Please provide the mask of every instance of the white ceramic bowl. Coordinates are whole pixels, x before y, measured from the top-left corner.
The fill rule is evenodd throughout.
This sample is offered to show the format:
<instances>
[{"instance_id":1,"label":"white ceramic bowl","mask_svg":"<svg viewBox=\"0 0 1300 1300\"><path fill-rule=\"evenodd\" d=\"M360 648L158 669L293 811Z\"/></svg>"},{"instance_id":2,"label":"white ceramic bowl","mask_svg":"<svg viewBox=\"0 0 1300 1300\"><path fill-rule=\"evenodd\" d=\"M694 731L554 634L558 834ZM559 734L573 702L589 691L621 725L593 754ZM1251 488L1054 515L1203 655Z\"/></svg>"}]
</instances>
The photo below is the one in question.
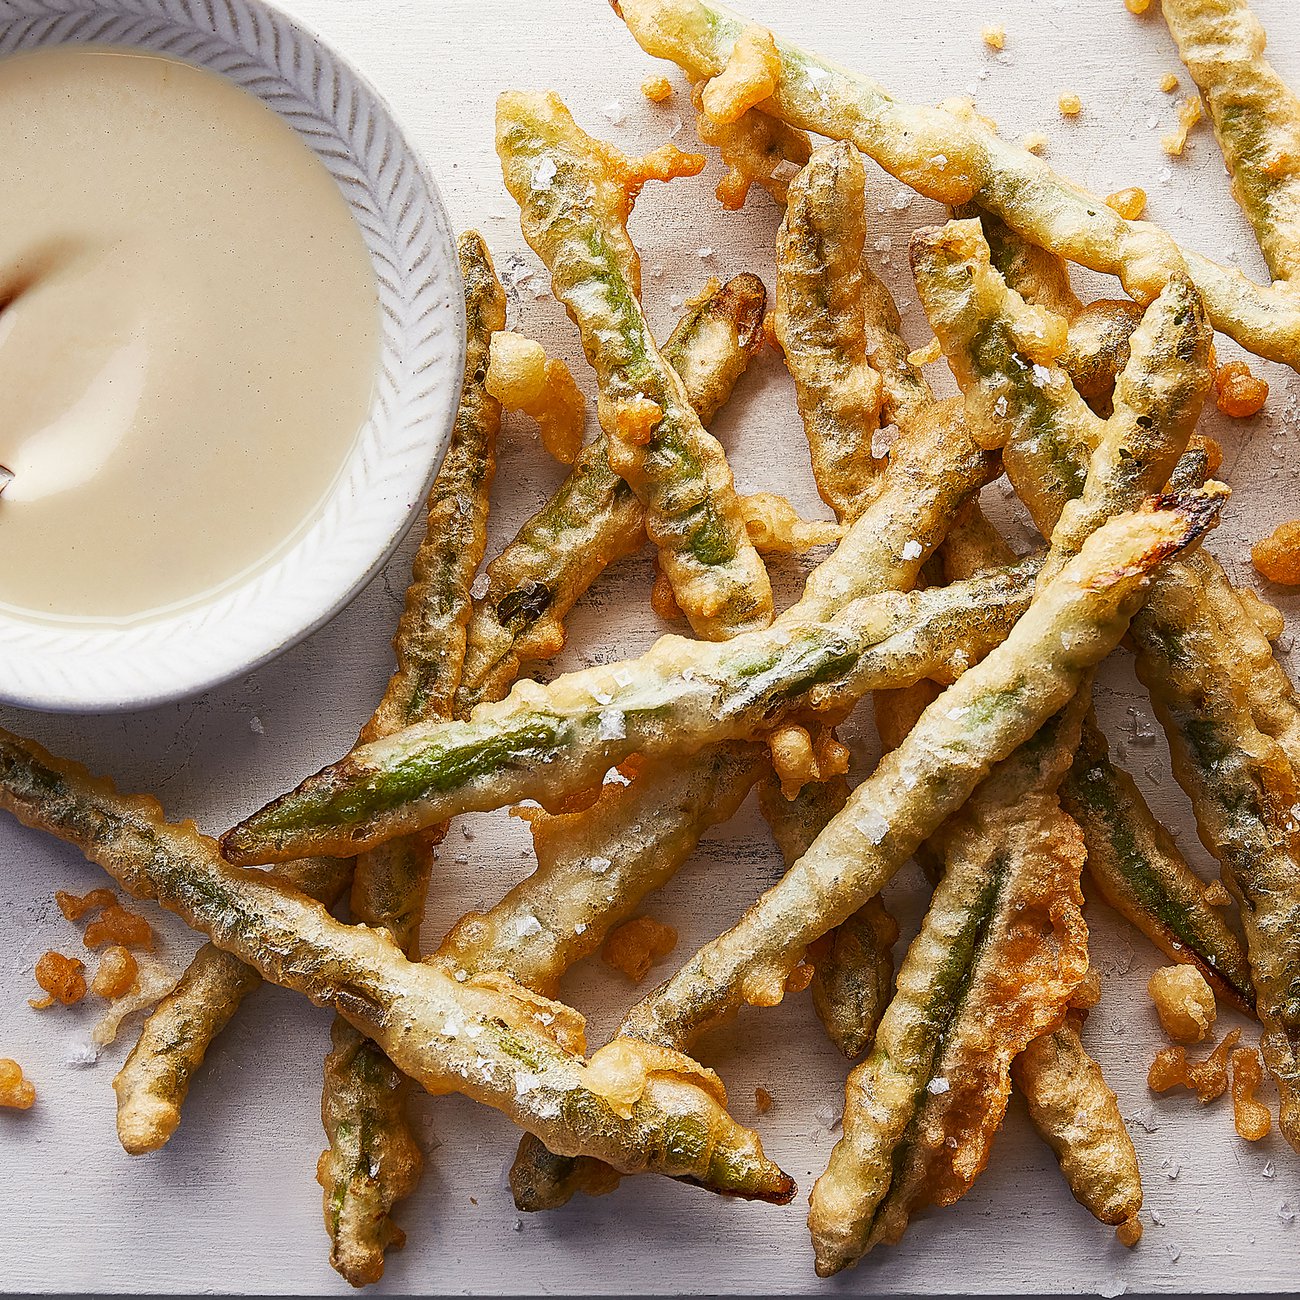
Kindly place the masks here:
<instances>
[{"instance_id":1,"label":"white ceramic bowl","mask_svg":"<svg viewBox=\"0 0 1300 1300\"><path fill-rule=\"evenodd\" d=\"M375 89L316 37L260 0L0 0L0 55L56 44L97 42L164 52L222 74L269 105L297 131L334 177L360 227L375 271L383 319L379 364L370 415L318 518L288 552L245 584L185 612L127 629L63 630L0 614L0 701L45 710L96 712L145 707L196 693L246 672L296 643L334 616L378 570L404 535L446 449L462 379L464 340L463 303L455 241L436 188Z\"/></svg>"}]
</instances>

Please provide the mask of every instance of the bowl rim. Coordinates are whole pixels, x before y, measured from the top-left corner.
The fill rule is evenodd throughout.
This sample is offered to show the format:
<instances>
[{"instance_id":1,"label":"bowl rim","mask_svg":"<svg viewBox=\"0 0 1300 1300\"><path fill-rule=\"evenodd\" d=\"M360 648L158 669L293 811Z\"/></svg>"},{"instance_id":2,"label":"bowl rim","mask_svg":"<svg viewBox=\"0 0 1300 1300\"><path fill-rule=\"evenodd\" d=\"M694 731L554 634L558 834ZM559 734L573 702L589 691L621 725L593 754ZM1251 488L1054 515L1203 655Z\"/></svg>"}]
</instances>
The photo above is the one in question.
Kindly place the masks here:
<instances>
[{"instance_id":1,"label":"bowl rim","mask_svg":"<svg viewBox=\"0 0 1300 1300\"><path fill-rule=\"evenodd\" d=\"M380 356L367 419L318 511L280 555L242 581L236 580L212 599L140 624L99 628L39 622L0 612L0 703L50 712L107 713L147 709L200 694L264 665L317 631L346 607L389 561L419 513L451 438L463 378L465 335L463 295L455 235L436 183L384 98L368 79L316 33L266 0L0 0L0 57L55 45L98 44L163 52L224 76L274 110L327 168L359 225L375 275L381 329Z\"/></svg>"}]
</instances>

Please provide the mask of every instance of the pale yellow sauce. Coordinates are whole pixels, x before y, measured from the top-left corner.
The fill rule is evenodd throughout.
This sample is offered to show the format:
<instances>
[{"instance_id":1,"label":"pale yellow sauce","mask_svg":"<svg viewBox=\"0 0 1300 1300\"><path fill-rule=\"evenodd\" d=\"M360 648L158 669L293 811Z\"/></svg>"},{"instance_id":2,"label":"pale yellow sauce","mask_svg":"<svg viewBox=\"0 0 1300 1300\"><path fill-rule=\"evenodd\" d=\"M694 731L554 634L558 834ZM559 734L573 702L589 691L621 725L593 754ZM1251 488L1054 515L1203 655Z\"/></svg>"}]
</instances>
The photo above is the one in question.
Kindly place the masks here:
<instances>
[{"instance_id":1,"label":"pale yellow sauce","mask_svg":"<svg viewBox=\"0 0 1300 1300\"><path fill-rule=\"evenodd\" d=\"M328 171L285 122L232 82L175 60L92 47L66 47L0 60L0 457L14 476L0 494L0 610L45 619L130 623L204 598L273 560L309 525L344 464L368 411L378 356L379 321L373 273L359 230Z\"/></svg>"}]
</instances>

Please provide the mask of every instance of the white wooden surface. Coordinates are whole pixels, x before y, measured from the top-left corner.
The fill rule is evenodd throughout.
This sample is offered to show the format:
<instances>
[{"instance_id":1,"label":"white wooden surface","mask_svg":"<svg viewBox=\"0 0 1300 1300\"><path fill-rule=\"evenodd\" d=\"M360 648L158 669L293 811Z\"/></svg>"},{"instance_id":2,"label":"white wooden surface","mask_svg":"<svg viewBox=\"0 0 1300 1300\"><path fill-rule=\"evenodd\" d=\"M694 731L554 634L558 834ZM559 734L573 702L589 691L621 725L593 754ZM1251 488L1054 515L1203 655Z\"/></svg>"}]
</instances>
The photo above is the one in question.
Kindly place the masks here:
<instances>
[{"instance_id":1,"label":"white wooden surface","mask_svg":"<svg viewBox=\"0 0 1300 1300\"><path fill-rule=\"evenodd\" d=\"M392 1258L382 1289L398 1292L823 1291L981 1292L1290 1290L1296 1275L1300 1161L1276 1135L1254 1147L1235 1138L1226 1099L1202 1111L1187 1095L1149 1096L1144 1071L1160 1037L1143 986L1156 961L1147 944L1100 904L1088 909L1106 994L1086 1033L1131 1119L1146 1182L1145 1240L1130 1254L1074 1204L1015 1100L986 1174L958 1207L925 1215L902 1242L827 1285L813 1278L802 1201L834 1142L845 1071L799 996L715 1034L700 1050L727 1080L738 1117L754 1121L753 1087L768 1087L777 1105L759 1124L769 1150L800 1180L801 1198L786 1209L727 1203L659 1179L632 1180L615 1195L544 1216L518 1217L504 1185L517 1134L497 1115L456 1098L420 1101L429 1165L420 1193L400 1209L410 1244ZM41 1093L31 1113L0 1115L0 1285L13 1290L344 1292L328 1266L314 1168L319 1147L318 1080L328 1016L278 989L252 997L194 1087L182 1130L163 1153L131 1160L115 1144L111 1084L123 1043L92 1066L77 1065L94 1012L27 1010L34 958L50 946L74 952L79 939L51 903L55 887L88 888L101 881L76 855L7 821L0 825L1 1054L21 1059ZM820 0L753 0L753 15L922 101L970 92L1010 137L1045 130L1056 166L1103 193L1134 183L1149 189L1151 215L1193 245L1263 275L1252 237L1232 204L1212 136L1199 128L1181 162L1164 157L1157 138L1172 125L1174 101L1156 86L1178 64L1157 12L1135 20L1117 0L877 0L865 7ZM481 228L513 285L511 319L578 363L573 333L523 243L492 152L492 100L505 87L557 88L585 124L631 149L693 136L684 94L652 107L637 92L651 66L601 0L291 0L285 5L361 67L388 98L438 177L455 224ZM169 810L215 831L343 751L380 691L411 545L333 625L275 664L198 700L142 714L99 718L47 717L0 710L0 720L163 798ZM714 204L715 167L704 178L646 190L634 221L644 254L647 311L660 329L704 276L753 269L771 286L776 208L760 193L738 217ZM1239 491L1212 548L1249 584L1248 541L1300 510L1296 376L1264 366L1274 390L1266 416L1248 423L1205 422L1226 445L1225 473ZM777 856L750 804L650 908L682 930L681 955L731 921L776 869ZM766 355L718 422L742 488L783 490L817 511L787 379ZM430 940L467 908L488 905L531 865L521 825L501 815L465 819L448 837L429 908ZM568 665L643 648L660 629L647 607L650 561L641 555L607 576L573 617ZM1128 665L1117 656L1102 678L1111 735L1194 861L1207 866ZM875 260L896 286L912 338L927 337L904 273L907 229L941 215L925 200L897 210L898 184L873 171ZM503 436L495 534L503 540L559 478L514 421ZM566 996L590 1015L596 1042L634 995L592 962L572 974ZM1300 39L1292 0L1258 0L1278 67L1300 84ZM909 871L889 893L914 926L918 889ZM1006 52L990 55L977 32L995 17L1007 26ZM875 758L867 710L851 727L863 767ZM1054 107L1062 88L1082 94L1083 118L1066 124ZM167 923L169 953L179 965L194 940ZM798 569L786 567L784 597L797 591ZM1293 617L1296 599L1271 591Z\"/></svg>"}]
</instances>

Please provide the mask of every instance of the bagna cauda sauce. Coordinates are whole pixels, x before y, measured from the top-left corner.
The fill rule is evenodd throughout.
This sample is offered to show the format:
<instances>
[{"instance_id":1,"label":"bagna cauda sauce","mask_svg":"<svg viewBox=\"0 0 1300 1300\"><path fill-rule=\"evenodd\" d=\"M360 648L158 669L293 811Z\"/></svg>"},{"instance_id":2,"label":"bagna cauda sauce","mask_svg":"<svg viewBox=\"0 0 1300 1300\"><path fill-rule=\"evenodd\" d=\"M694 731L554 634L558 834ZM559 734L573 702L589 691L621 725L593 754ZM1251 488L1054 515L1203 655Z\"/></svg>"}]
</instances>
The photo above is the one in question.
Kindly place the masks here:
<instances>
[{"instance_id":1,"label":"bagna cauda sauce","mask_svg":"<svg viewBox=\"0 0 1300 1300\"><path fill-rule=\"evenodd\" d=\"M344 465L368 412L378 359L379 318L373 272L359 229L328 170L285 122L258 100L216 74L166 57L102 47L67 45L0 59L0 190L6 200L0 228L0 462L11 474L0 493L0 616L91 624L132 624L201 601L273 561L308 527Z\"/></svg>"}]
</instances>

